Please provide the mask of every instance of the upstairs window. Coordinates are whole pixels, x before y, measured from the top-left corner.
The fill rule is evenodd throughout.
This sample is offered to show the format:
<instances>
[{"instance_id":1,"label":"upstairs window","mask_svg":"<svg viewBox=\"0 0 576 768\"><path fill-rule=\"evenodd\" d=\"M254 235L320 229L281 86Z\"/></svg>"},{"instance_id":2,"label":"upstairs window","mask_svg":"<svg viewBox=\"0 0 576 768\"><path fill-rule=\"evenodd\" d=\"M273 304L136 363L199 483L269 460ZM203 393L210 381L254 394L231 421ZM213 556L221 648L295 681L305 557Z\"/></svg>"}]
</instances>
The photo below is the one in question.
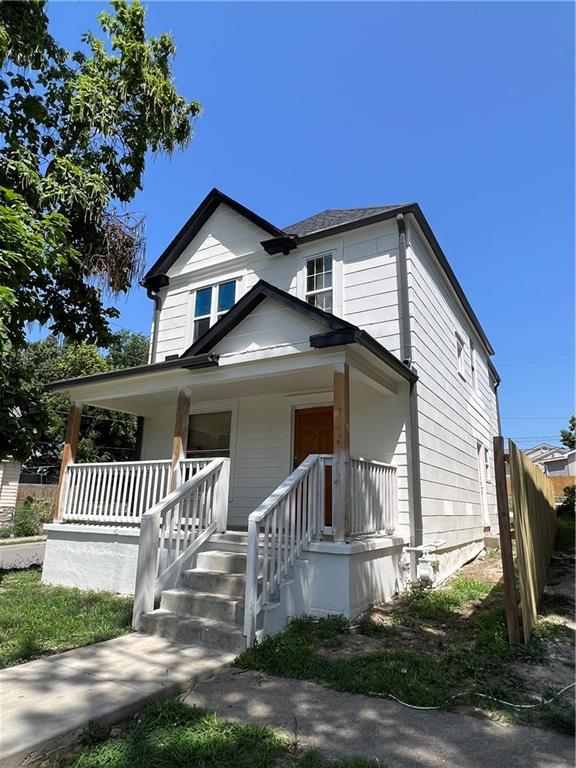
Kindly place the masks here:
<instances>
[{"instance_id":1,"label":"upstairs window","mask_svg":"<svg viewBox=\"0 0 576 768\"><path fill-rule=\"evenodd\" d=\"M462 338L456 333L456 342L457 362L458 372L462 379L465 379L465 372L464 349L464 342Z\"/></svg>"},{"instance_id":2,"label":"upstairs window","mask_svg":"<svg viewBox=\"0 0 576 768\"><path fill-rule=\"evenodd\" d=\"M471 376L472 386L473 390L477 392L478 388L476 360L476 352L474 344L471 340L470 343L471 369Z\"/></svg>"},{"instance_id":3,"label":"upstairs window","mask_svg":"<svg viewBox=\"0 0 576 768\"><path fill-rule=\"evenodd\" d=\"M333 285L332 258L331 254L326 254L309 259L306 263L306 277L305 300L309 303L318 308L327 312L331 313L333 308Z\"/></svg>"},{"instance_id":4,"label":"upstairs window","mask_svg":"<svg viewBox=\"0 0 576 768\"><path fill-rule=\"evenodd\" d=\"M232 307L235 302L236 294L236 281L232 280L213 286L204 287L196 290L194 300L194 326L193 341L195 341L201 336L219 319Z\"/></svg>"}]
</instances>

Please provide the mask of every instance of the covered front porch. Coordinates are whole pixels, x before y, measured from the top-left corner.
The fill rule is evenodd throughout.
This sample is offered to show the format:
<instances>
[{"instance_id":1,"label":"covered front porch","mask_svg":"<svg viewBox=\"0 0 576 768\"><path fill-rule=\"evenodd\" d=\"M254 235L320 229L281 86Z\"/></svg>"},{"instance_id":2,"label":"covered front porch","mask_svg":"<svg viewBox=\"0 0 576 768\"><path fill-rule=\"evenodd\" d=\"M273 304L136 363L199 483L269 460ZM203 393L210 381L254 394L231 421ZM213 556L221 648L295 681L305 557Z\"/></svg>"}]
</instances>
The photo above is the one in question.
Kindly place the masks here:
<instances>
[{"instance_id":1,"label":"covered front porch","mask_svg":"<svg viewBox=\"0 0 576 768\"><path fill-rule=\"evenodd\" d=\"M211 357L175 361L66 383L72 401L64 451L56 519L47 528L49 538L43 577L48 582L136 594L135 626L162 591L177 584L184 569L195 564L200 553L230 531L247 532L243 540L245 552L244 634L251 642L270 603L279 604L278 594L305 562L306 568L295 594L288 588L279 622L300 612L357 613L398 588L401 549L409 534L407 443L410 383L395 367L363 347L343 344L304 352L230 363ZM77 464L75 458L82 404L133 413L141 418L140 456L137 461L106 464ZM393 551L395 561L383 577L373 563Z\"/></svg>"}]
</instances>

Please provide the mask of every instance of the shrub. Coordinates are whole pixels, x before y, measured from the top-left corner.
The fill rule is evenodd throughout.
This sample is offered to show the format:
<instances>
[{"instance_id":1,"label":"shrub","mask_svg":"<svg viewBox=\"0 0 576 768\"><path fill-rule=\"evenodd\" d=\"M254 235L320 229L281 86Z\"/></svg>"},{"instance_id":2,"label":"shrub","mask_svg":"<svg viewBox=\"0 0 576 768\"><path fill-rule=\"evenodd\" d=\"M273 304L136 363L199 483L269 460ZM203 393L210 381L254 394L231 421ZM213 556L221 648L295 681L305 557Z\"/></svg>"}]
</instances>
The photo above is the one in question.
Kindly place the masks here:
<instances>
[{"instance_id":1,"label":"shrub","mask_svg":"<svg viewBox=\"0 0 576 768\"><path fill-rule=\"evenodd\" d=\"M13 532L15 537L25 537L37 535L41 530L41 526L37 512L31 509L24 507L15 510L14 517Z\"/></svg>"},{"instance_id":2,"label":"shrub","mask_svg":"<svg viewBox=\"0 0 576 768\"><path fill-rule=\"evenodd\" d=\"M0 527L0 539L5 539L10 537L11 533L11 528L9 527Z\"/></svg>"},{"instance_id":3,"label":"shrub","mask_svg":"<svg viewBox=\"0 0 576 768\"><path fill-rule=\"evenodd\" d=\"M575 516L576 496L576 485L563 487L563 497L558 507L558 513Z\"/></svg>"}]
</instances>

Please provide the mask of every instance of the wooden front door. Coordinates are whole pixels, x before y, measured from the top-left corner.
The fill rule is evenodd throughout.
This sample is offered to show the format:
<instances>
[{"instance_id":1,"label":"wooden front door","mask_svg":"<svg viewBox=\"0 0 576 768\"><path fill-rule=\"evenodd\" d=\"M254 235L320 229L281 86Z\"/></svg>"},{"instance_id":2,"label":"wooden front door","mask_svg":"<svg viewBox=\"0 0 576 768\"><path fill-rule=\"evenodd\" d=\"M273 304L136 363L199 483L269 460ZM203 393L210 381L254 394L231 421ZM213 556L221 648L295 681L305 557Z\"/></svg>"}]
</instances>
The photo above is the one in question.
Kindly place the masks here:
<instances>
[{"instance_id":1,"label":"wooden front door","mask_svg":"<svg viewBox=\"0 0 576 768\"><path fill-rule=\"evenodd\" d=\"M293 465L294 469L311 454L333 454L333 406L299 409L295 410L294 435L294 456ZM325 469L325 525L329 527L332 523L332 467L328 465Z\"/></svg>"}]
</instances>

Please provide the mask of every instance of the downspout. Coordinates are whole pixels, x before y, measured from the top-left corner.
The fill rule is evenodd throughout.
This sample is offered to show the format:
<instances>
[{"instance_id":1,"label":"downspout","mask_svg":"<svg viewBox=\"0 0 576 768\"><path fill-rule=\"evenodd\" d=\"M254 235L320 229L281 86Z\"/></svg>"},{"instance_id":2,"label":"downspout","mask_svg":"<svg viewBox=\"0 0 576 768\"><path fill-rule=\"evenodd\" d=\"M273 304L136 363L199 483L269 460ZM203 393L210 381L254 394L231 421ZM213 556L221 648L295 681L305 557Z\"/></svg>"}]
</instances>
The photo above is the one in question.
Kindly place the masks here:
<instances>
[{"instance_id":1,"label":"downspout","mask_svg":"<svg viewBox=\"0 0 576 768\"><path fill-rule=\"evenodd\" d=\"M422 505L420 463L419 418L418 397L418 381L410 383L409 418L409 426L408 477L410 497L412 501L410 519L410 547L420 546L423 542L422 517ZM399 293L401 314L400 323L401 347L401 356L403 361L417 375L417 371L413 363L413 358L409 296L407 250L406 225L403 213L396 217L399 241L398 270ZM411 552L411 580L416 581L416 554Z\"/></svg>"},{"instance_id":2,"label":"downspout","mask_svg":"<svg viewBox=\"0 0 576 768\"><path fill-rule=\"evenodd\" d=\"M161 274L143 280L141 284L146 290L148 298L154 302L153 316L149 355L149 362L152 363L156 362L156 358L159 324L159 319L162 300L159 291L160 288L165 287L169 284L169 279L167 275Z\"/></svg>"}]
</instances>

